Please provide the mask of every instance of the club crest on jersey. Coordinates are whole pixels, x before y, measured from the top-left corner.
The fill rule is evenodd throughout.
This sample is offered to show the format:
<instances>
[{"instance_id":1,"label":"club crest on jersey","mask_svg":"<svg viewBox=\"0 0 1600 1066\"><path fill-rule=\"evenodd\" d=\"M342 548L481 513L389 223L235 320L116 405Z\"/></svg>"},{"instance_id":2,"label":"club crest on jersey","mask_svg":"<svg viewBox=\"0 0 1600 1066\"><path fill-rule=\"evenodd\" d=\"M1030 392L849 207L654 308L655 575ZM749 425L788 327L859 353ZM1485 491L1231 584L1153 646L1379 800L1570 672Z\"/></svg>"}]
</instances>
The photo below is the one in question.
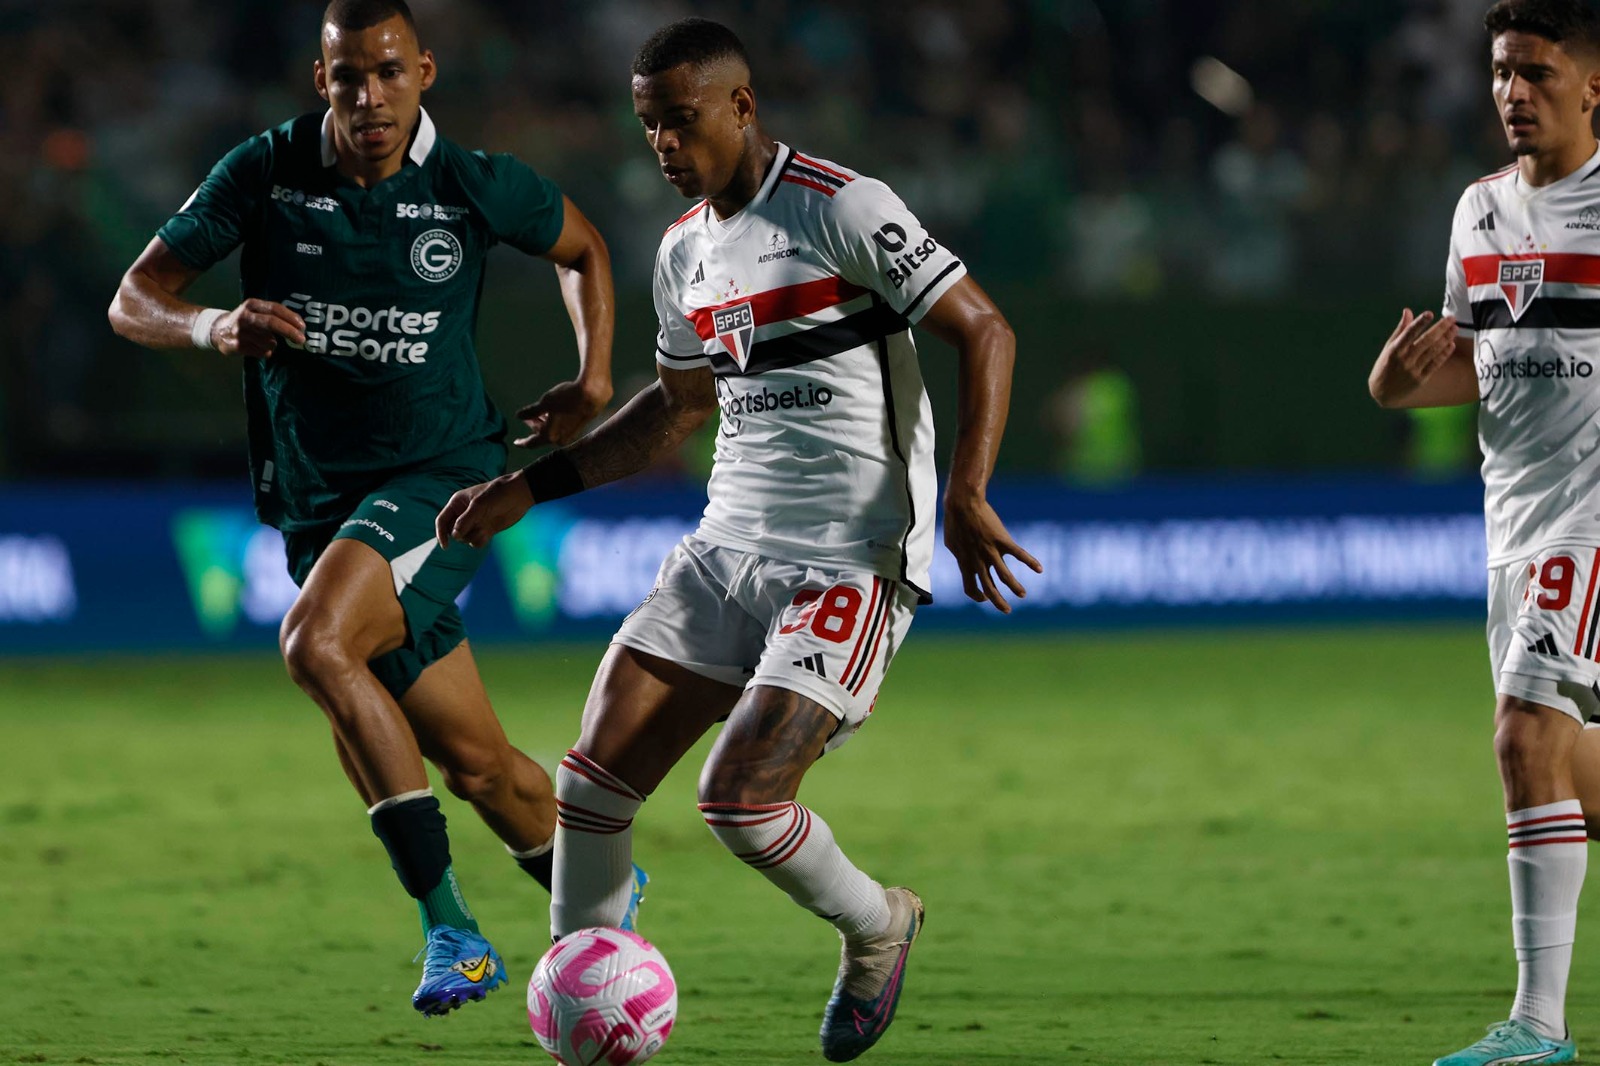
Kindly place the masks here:
<instances>
[{"instance_id":1,"label":"club crest on jersey","mask_svg":"<svg viewBox=\"0 0 1600 1066\"><path fill-rule=\"evenodd\" d=\"M1506 260L1499 264L1498 286L1506 300L1514 321L1518 320L1533 301L1542 287L1545 261L1541 259L1529 260Z\"/></svg>"},{"instance_id":2,"label":"club crest on jersey","mask_svg":"<svg viewBox=\"0 0 1600 1066\"><path fill-rule=\"evenodd\" d=\"M713 332L742 371L746 366L752 345L755 326L751 302L746 302L716 310L712 314Z\"/></svg>"}]
</instances>

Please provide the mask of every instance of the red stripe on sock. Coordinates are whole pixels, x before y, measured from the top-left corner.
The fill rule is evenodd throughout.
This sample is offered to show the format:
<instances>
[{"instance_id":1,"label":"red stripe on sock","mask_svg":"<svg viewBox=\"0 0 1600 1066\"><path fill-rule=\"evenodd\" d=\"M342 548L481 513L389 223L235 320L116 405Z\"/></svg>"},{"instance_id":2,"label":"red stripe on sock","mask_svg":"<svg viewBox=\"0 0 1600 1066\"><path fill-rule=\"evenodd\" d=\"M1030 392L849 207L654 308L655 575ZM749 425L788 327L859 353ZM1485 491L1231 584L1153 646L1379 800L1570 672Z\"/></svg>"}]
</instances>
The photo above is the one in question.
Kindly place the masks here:
<instances>
[{"instance_id":1,"label":"red stripe on sock","mask_svg":"<svg viewBox=\"0 0 1600 1066\"><path fill-rule=\"evenodd\" d=\"M1511 842L1508 847L1513 849L1554 844L1581 844L1589 842L1587 835L1572 837L1559 837L1535 840Z\"/></svg>"},{"instance_id":2,"label":"red stripe on sock","mask_svg":"<svg viewBox=\"0 0 1600 1066\"><path fill-rule=\"evenodd\" d=\"M777 839L755 851L735 854L739 859L757 868L773 865L772 857L787 847L794 838L802 823L801 808L796 804L791 804L789 814L791 819L790 824L781 830Z\"/></svg>"},{"instance_id":3,"label":"red stripe on sock","mask_svg":"<svg viewBox=\"0 0 1600 1066\"><path fill-rule=\"evenodd\" d=\"M1508 823L1507 830L1515 830L1534 825L1556 821L1571 820L1582 820L1584 816L1580 813L1570 813L1531 819L1514 823Z\"/></svg>"},{"instance_id":4,"label":"red stripe on sock","mask_svg":"<svg viewBox=\"0 0 1600 1066\"><path fill-rule=\"evenodd\" d=\"M804 828L799 838L788 852L775 861L767 864L769 868L781 865L793 857L803 845L809 836L811 825L811 818L809 812L797 805L797 809L804 814Z\"/></svg>"},{"instance_id":5,"label":"red stripe on sock","mask_svg":"<svg viewBox=\"0 0 1600 1066\"><path fill-rule=\"evenodd\" d=\"M573 772L614 793L642 803L645 797L603 768L574 750L569 750L561 763Z\"/></svg>"}]
</instances>

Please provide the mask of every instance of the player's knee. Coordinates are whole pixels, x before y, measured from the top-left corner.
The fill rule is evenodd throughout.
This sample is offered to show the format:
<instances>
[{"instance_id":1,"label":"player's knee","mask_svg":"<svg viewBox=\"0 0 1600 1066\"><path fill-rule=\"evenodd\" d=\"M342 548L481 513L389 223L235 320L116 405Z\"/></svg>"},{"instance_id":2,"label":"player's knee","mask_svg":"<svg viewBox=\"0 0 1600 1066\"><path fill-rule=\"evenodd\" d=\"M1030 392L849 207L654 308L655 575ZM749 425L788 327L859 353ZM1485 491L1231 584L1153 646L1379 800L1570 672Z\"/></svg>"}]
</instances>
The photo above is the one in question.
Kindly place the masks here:
<instances>
[{"instance_id":1,"label":"player's knee","mask_svg":"<svg viewBox=\"0 0 1600 1066\"><path fill-rule=\"evenodd\" d=\"M475 805L492 805L508 784L510 775L508 760L476 752L473 756L459 759L452 763L441 762L437 765L448 791L457 798Z\"/></svg>"},{"instance_id":2,"label":"player's knee","mask_svg":"<svg viewBox=\"0 0 1600 1066\"><path fill-rule=\"evenodd\" d=\"M309 620L297 618L291 614L280 627L280 649L290 677L301 688L309 691L331 687L338 675L350 667L350 657L337 639Z\"/></svg>"},{"instance_id":3,"label":"player's knee","mask_svg":"<svg viewBox=\"0 0 1600 1066\"><path fill-rule=\"evenodd\" d=\"M703 768L697 786L697 801L702 804L724 804L749 805L785 802L793 798L794 790L785 788L767 779L748 764L719 760L709 760Z\"/></svg>"},{"instance_id":4,"label":"player's knee","mask_svg":"<svg viewBox=\"0 0 1600 1066\"><path fill-rule=\"evenodd\" d=\"M1547 713L1539 713L1532 704L1506 697L1503 702L1494 737L1495 752L1504 780L1523 781L1544 777L1554 772L1559 754L1554 727Z\"/></svg>"}]
</instances>

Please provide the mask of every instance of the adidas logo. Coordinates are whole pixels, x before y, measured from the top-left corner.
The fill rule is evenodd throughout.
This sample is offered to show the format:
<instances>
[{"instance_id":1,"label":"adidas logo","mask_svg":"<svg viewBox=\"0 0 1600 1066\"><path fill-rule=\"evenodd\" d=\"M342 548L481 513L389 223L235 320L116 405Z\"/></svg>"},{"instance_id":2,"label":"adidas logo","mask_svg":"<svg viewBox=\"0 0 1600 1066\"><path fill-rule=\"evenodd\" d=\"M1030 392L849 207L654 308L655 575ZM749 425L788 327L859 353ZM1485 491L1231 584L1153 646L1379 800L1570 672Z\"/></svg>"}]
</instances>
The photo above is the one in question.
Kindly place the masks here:
<instances>
[{"instance_id":1,"label":"adidas logo","mask_svg":"<svg viewBox=\"0 0 1600 1066\"><path fill-rule=\"evenodd\" d=\"M705 279L703 260L697 264L697 269L695 274L691 281L691 285L702 283Z\"/></svg>"},{"instance_id":2,"label":"adidas logo","mask_svg":"<svg viewBox=\"0 0 1600 1066\"><path fill-rule=\"evenodd\" d=\"M824 679L828 679L824 665L824 657L820 654L814 654L792 661L792 665L809 671Z\"/></svg>"},{"instance_id":3,"label":"adidas logo","mask_svg":"<svg viewBox=\"0 0 1600 1066\"><path fill-rule=\"evenodd\" d=\"M1474 232L1487 231L1495 231L1494 211L1490 211L1472 227Z\"/></svg>"},{"instance_id":4,"label":"adidas logo","mask_svg":"<svg viewBox=\"0 0 1600 1066\"><path fill-rule=\"evenodd\" d=\"M1552 634L1546 633L1535 642L1526 645L1527 650L1542 655L1554 657L1559 657L1560 653L1555 644Z\"/></svg>"}]
</instances>

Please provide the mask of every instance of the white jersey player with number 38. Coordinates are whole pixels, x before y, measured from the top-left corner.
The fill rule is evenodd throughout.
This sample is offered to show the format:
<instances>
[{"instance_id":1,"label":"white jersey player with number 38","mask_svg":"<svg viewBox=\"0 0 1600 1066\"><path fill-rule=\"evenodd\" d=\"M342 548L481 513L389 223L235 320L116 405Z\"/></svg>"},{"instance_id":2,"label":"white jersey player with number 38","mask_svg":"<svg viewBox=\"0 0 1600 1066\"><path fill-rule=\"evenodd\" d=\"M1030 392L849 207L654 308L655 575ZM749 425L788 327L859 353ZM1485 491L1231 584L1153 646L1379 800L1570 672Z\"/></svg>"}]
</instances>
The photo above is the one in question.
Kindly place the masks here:
<instances>
[{"instance_id":1,"label":"white jersey player with number 38","mask_svg":"<svg viewBox=\"0 0 1600 1066\"><path fill-rule=\"evenodd\" d=\"M959 426L944 503L945 537L971 598L1009 611L1001 586L1024 595L1004 556L1039 565L1013 541L985 498L1008 408L1014 339L1004 319L960 263L881 182L769 138L759 125L747 56L736 35L716 23L689 18L665 27L646 41L633 64L634 107L666 180L698 203L665 233L655 269L658 381L589 435L513 474L456 494L438 518L438 535L480 545L538 503L626 476L659 459L717 412L719 431L704 520L664 561L654 590L620 628L590 690L579 740L557 772L558 823L551 925L557 938L587 926L632 924L639 886L631 858L631 823L641 804L683 754L718 720L727 719L700 776L700 813L716 838L800 905L834 925L843 941L841 966L821 1021L822 1051L830 1061L852 1060L881 1038L895 1015L910 947L922 928L923 904L908 888L885 888L845 858L824 820L794 801L804 774L825 750L847 740L872 711L880 683L928 587L936 497L932 419L909 329L918 322L956 347L960 361Z\"/></svg>"},{"instance_id":2,"label":"white jersey player with number 38","mask_svg":"<svg viewBox=\"0 0 1600 1066\"><path fill-rule=\"evenodd\" d=\"M1489 558L1488 643L1497 696L1495 746L1506 801L1513 935L1520 979L1509 1017L1468 1047L1437 1060L1438 1066L1572 1062L1577 1056L1564 1013L1580 891L1586 871L1588 827L1600 814L1600 731L1583 727L1600 715L1600 397L1600 154L1592 123L1600 100L1600 18L1586 0L1501 0L1487 13L1494 98L1516 163L1469 186L1455 210L1443 317L1405 312L1368 378L1373 397L1386 408L1478 403Z\"/></svg>"}]
</instances>

